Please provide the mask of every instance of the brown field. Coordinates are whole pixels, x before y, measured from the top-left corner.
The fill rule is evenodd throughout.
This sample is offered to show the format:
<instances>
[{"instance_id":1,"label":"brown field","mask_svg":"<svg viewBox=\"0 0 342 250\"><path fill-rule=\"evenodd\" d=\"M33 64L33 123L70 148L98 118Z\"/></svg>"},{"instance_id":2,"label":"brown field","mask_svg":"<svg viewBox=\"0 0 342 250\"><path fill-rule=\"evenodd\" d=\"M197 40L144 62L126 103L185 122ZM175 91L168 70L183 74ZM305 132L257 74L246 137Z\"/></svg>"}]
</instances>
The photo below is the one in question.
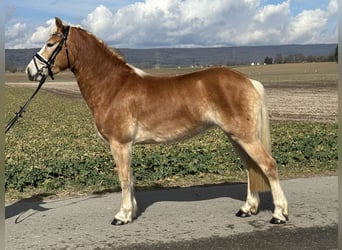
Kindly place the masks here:
<instances>
[{"instance_id":1,"label":"brown field","mask_svg":"<svg viewBox=\"0 0 342 250\"><path fill-rule=\"evenodd\" d=\"M271 120L291 120L319 122L337 122L338 101L337 86L338 76L337 63L329 62L331 63L310 63L269 65L236 67L235 69L245 74L251 78L261 81L266 88L266 101L269 111ZM43 87L43 90L72 97L80 97L78 87L71 72L66 72L60 74L55 77L55 81L48 80ZM8 73L6 76L6 83L10 85L23 85L33 87L38 84L28 81L24 73ZM147 72L157 75L170 75L181 74L193 71L200 70L199 68L184 68L182 69L146 69Z\"/></svg>"}]
</instances>

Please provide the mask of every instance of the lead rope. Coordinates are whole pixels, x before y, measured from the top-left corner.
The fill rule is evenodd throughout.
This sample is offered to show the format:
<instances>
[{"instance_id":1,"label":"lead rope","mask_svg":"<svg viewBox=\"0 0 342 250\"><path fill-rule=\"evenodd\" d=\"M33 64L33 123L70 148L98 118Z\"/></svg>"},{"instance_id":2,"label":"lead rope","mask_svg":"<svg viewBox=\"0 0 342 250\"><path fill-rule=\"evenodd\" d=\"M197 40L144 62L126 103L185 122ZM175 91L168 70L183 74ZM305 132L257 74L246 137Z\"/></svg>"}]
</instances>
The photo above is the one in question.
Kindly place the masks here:
<instances>
[{"instance_id":1,"label":"lead rope","mask_svg":"<svg viewBox=\"0 0 342 250\"><path fill-rule=\"evenodd\" d=\"M13 126L17 121L19 118L23 117L22 115L26 110L30 103L34 97L38 92L41 88L45 81L47 77L46 76L42 76L42 77L37 88L36 89L33 93L32 95L26 102L23 106L20 106L20 108L18 112L16 112L14 117L9 121L5 127L5 133L7 133Z\"/></svg>"}]
</instances>

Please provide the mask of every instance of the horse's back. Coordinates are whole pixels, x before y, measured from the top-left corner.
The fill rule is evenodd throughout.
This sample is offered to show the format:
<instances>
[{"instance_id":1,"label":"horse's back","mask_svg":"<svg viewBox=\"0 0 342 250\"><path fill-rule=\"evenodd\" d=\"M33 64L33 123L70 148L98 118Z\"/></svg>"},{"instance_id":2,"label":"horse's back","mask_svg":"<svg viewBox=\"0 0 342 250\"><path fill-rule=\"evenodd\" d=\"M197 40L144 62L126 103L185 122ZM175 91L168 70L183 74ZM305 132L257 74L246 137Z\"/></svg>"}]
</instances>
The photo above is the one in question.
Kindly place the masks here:
<instances>
[{"instance_id":1,"label":"horse's back","mask_svg":"<svg viewBox=\"0 0 342 250\"><path fill-rule=\"evenodd\" d=\"M237 92L244 91L255 91L252 81L240 72L224 67L215 67L181 75L162 77L150 75L141 78L136 85L140 88L145 89L145 93L149 92L158 95L163 95L164 91L169 96L173 94L185 94L187 98L196 98L197 94L202 94L203 90L211 95L222 93L235 96Z\"/></svg>"}]
</instances>

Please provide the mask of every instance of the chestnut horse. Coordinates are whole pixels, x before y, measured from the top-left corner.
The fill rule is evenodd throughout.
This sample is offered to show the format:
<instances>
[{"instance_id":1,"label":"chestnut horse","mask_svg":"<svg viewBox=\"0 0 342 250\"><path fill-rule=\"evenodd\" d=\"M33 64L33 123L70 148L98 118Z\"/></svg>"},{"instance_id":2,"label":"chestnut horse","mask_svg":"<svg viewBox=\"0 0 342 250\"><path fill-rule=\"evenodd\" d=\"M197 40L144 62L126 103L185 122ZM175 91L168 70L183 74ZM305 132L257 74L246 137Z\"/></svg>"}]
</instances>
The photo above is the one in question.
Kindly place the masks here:
<instances>
[{"instance_id":1,"label":"chestnut horse","mask_svg":"<svg viewBox=\"0 0 342 250\"><path fill-rule=\"evenodd\" d=\"M112 224L119 225L129 223L136 217L137 207L133 189L133 172L130 165L133 145L147 143L163 143L177 141L194 136L213 126L221 128L229 138L248 171L247 199L236 215L242 217L247 217L258 212L259 202L259 193L271 189L274 203L274 211L270 223L281 224L288 220L287 202L279 182L276 163L270 153L270 136L267 113L264 101L264 89L261 83L250 79L238 72L225 68L212 68L193 73L171 77L155 77L129 64L119 55L90 33L78 26L67 26L57 17L55 21L56 27L54 33L50 36L43 48L35 55L27 67L27 73L30 80L39 80L44 77L69 69L74 73L81 93L92 113L98 133L110 146L117 168L122 191L122 198L120 210L115 216Z\"/></svg>"}]
</instances>

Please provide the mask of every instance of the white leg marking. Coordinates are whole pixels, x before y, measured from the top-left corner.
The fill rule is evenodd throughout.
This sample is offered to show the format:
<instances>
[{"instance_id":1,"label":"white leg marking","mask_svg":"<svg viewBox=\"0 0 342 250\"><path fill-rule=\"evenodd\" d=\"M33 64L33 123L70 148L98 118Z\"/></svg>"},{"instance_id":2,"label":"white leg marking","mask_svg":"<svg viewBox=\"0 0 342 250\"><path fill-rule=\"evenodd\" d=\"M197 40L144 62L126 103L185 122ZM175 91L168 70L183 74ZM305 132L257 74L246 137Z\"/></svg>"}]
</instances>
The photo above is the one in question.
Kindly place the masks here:
<instances>
[{"instance_id":1,"label":"white leg marking","mask_svg":"<svg viewBox=\"0 0 342 250\"><path fill-rule=\"evenodd\" d=\"M248 176L247 194L247 198L245 203L241 208L242 211L250 215L258 213L258 209L260 202L259 196L258 192L251 192L249 174Z\"/></svg>"},{"instance_id":2,"label":"white leg marking","mask_svg":"<svg viewBox=\"0 0 342 250\"><path fill-rule=\"evenodd\" d=\"M280 185L279 180L275 180L270 182L272 193L273 198L273 202L275 207L273 214L273 217L279 219L283 221L286 221L289 213L288 212L288 204L282 189Z\"/></svg>"},{"instance_id":3,"label":"white leg marking","mask_svg":"<svg viewBox=\"0 0 342 250\"><path fill-rule=\"evenodd\" d=\"M115 142L111 142L110 144L113 155L117 166L119 178L120 180L122 192L122 199L120 209L120 211L115 215L115 219L119 220L125 223L131 222L136 215L137 209L136 201L134 196L133 183L133 174L130 166L131 160L132 148L132 144L130 143L124 145Z\"/></svg>"}]
</instances>

